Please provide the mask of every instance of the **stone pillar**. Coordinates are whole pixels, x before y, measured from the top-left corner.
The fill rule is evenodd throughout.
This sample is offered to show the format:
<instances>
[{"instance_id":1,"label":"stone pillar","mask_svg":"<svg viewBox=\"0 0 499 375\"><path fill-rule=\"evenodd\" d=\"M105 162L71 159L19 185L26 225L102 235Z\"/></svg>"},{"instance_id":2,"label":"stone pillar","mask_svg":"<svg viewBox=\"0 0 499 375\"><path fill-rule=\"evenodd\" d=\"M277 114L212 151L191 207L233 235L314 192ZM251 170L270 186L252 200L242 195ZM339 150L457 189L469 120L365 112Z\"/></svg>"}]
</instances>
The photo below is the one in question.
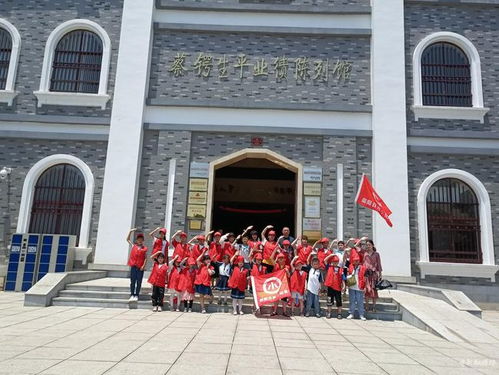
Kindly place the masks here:
<instances>
[{"instance_id":1,"label":"stone pillar","mask_svg":"<svg viewBox=\"0 0 499 375\"><path fill-rule=\"evenodd\" d=\"M371 45L372 71L372 100L373 158L372 177L374 187L393 212L391 218L394 228L390 228L378 214L374 212L373 229L375 242L380 251L385 275L397 276L411 276L408 193L407 152L405 70L404 17L404 0L372 0L372 41Z\"/></svg>"},{"instance_id":2,"label":"stone pillar","mask_svg":"<svg viewBox=\"0 0 499 375\"><path fill-rule=\"evenodd\" d=\"M147 84L150 59L150 47L152 39L154 0L125 0L124 3L114 96L101 206L94 264L99 265L125 265L128 255L128 246L124 239L127 232L134 224L143 134L143 117L147 92Z\"/></svg>"}]
</instances>

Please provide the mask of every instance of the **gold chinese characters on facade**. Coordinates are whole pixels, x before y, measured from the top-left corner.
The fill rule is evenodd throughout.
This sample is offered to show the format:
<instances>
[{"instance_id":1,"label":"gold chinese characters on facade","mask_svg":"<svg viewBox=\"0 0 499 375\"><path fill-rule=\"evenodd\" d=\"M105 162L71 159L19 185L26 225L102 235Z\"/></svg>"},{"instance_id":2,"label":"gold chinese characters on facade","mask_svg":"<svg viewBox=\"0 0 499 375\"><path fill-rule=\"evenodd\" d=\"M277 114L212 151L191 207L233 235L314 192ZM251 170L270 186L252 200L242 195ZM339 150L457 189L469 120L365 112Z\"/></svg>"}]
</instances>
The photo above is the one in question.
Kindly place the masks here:
<instances>
[{"instance_id":1,"label":"gold chinese characters on facade","mask_svg":"<svg viewBox=\"0 0 499 375\"><path fill-rule=\"evenodd\" d=\"M204 79L215 78L219 80L227 80L232 76L237 77L241 80L251 77L257 78L261 77L273 79L277 83L293 79L298 83L304 83L308 81L328 83L331 77L342 83L349 80L352 69L352 62L340 59L318 59L307 57L292 58L283 56L269 58L257 57L250 57L245 54L215 56L201 51L196 55L191 55L184 52L179 52L169 60L168 70L173 77L178 78L186 76L190 73Z\"/></svg>"}]
</instances>

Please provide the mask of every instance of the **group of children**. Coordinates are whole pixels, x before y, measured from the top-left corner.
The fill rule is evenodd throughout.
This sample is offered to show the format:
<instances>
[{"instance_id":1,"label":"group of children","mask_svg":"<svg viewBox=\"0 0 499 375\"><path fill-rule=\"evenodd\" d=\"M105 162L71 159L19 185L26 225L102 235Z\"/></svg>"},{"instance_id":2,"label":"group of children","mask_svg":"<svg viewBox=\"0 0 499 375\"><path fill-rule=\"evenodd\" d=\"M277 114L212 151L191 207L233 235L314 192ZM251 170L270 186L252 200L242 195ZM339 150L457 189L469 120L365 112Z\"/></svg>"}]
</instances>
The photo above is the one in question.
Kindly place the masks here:
<instances>
[{"instance_id":1,"label":"group of children","mask_svg":"<svg viewBox=\"0 0 499 375\"><path fill-rule=\"evenodd\" d=\"M153 311L162 311L166 286L170 295L170 308L179 312L182 304L184 312L191 312L194 298L198 295L202 313L206 313L206 305L213 302L213 289L218 293L218 304L227 305L228 295L232 300L234 315L243 314L243 301L247 292L251 293L250 275L257 276L281 270L286 272L292 298L285 298L272 305L272 315L276 315L280 304L284 316L293 315L298 308L300 315L310 316L312 310L317 317L321 317L319 297L322 293L327 293L327 317L332 318L333 302L337 308L336 317L342 319L342 299L348 287L350 310L348 319L352 319L357 308L360 319L364 320L364 291L370 290L374 306L377 293L373 285L381 276L381 265L372 241L365 237L358 239L349 239L346 243L336 239L330 242L328 238L323 238L310 245L306 235L294 239L288 236L278 237L270 224L260 234L250 226L237 237L232 233L224 234L220 231L197 235L188 241L187 234L181 231L175 232L170 240L174 251L169 260L170 243L166 238L166 228L157 228L148 234L154 239L151 258L154 263L148 281L152 286L152 299ZM144 234L136 234L133 244L131 238L135 228L128 233L127 240L132 246L129 261L131 279L130 302L138 300L143 275L147 260L147 248L144 244ZM374 257L376 261L368 261Z\"/></svg>"}]
</instances>

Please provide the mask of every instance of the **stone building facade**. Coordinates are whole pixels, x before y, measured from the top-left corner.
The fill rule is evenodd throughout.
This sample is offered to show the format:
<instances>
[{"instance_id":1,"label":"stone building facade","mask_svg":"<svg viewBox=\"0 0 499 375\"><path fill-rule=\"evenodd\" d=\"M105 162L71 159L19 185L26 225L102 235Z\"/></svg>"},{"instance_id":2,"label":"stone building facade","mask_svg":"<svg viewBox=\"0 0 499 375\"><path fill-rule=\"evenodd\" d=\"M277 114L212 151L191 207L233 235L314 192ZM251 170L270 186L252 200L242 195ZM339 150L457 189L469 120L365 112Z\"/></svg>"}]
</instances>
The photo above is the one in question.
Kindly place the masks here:
<instances>
[{"instance_id":1,"label":"stone building facade","mask_svg":"<svg viewBox=\"0 0 499 375\"><path fill-rule=\"evenodd\" d=\"M0 261L5 267L11 234L29 230L34 204L33 197L40 176L54 166L65 164L79 168L87 188L82 210L77 259L92 268L116 269L125 266L128 248L122 239L131 226L146 231L164 225L170 233L183 229L191 236L216 228L218 208L235 215L234 226L250 225L254 212L280 211L258 188L249 198L240 193L256 179L287 208L281 210L296 233L345 239L367 235L375 239L388 278L465 289L473 285L482 300L499 298L495 276L499 259L498 202L498 98L499 71L495 58L499 50L499 6L492 1L398 0L274 0L176 0L42 1L21 3L9 0L0 3L0 28L12 39L4 90L0 89L0 164L13 170L0 184ZM428 192L441 180L462 181L476 196L477 221L476 236L480 262L435 261L432 215L427 206ZM469 62L470 106L425 105L422 56L437 43L456 46ZM96 92L61 92L51 89L54 71L60 40L77 31L89 32L101 39L101 69ZM378 216L354 203L361 176L366 174L392 211L393 229ZM85 57L81 58L62 68L86 70ZM232 197L222 190L229 184L234 191ZM94 50L78 56L94 56Z\"/></svg>"}]
</instances>

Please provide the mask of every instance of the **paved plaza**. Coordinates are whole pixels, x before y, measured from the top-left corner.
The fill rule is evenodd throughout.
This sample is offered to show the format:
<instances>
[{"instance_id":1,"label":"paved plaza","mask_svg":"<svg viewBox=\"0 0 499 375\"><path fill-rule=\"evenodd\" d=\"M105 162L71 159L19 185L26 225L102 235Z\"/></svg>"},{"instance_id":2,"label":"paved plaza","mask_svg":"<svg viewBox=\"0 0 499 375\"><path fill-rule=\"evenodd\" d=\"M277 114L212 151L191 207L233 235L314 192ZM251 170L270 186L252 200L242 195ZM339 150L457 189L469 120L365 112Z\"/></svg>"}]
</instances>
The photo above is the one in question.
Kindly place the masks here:
<instances>
[{"instance_id":1,"label":"paved plaza","mask_svg":"<svg viewBox=\"0 0 499 375\"><path fill-rule=\"evenodd\" d=\"M23 307L23 293L0 293L0 374L134 374L138 373L157 374L282 374L432 374L499 374L499 348L486 344L454 344L402 322L369 321L365 322L321 318L265 319L248 315L235 317L229 314L174 313L170 312L155 313L147 310L136 310L71 307ZM499 313L486 311L485 317L499 325Z\"/></svg>"}]
</instances>

